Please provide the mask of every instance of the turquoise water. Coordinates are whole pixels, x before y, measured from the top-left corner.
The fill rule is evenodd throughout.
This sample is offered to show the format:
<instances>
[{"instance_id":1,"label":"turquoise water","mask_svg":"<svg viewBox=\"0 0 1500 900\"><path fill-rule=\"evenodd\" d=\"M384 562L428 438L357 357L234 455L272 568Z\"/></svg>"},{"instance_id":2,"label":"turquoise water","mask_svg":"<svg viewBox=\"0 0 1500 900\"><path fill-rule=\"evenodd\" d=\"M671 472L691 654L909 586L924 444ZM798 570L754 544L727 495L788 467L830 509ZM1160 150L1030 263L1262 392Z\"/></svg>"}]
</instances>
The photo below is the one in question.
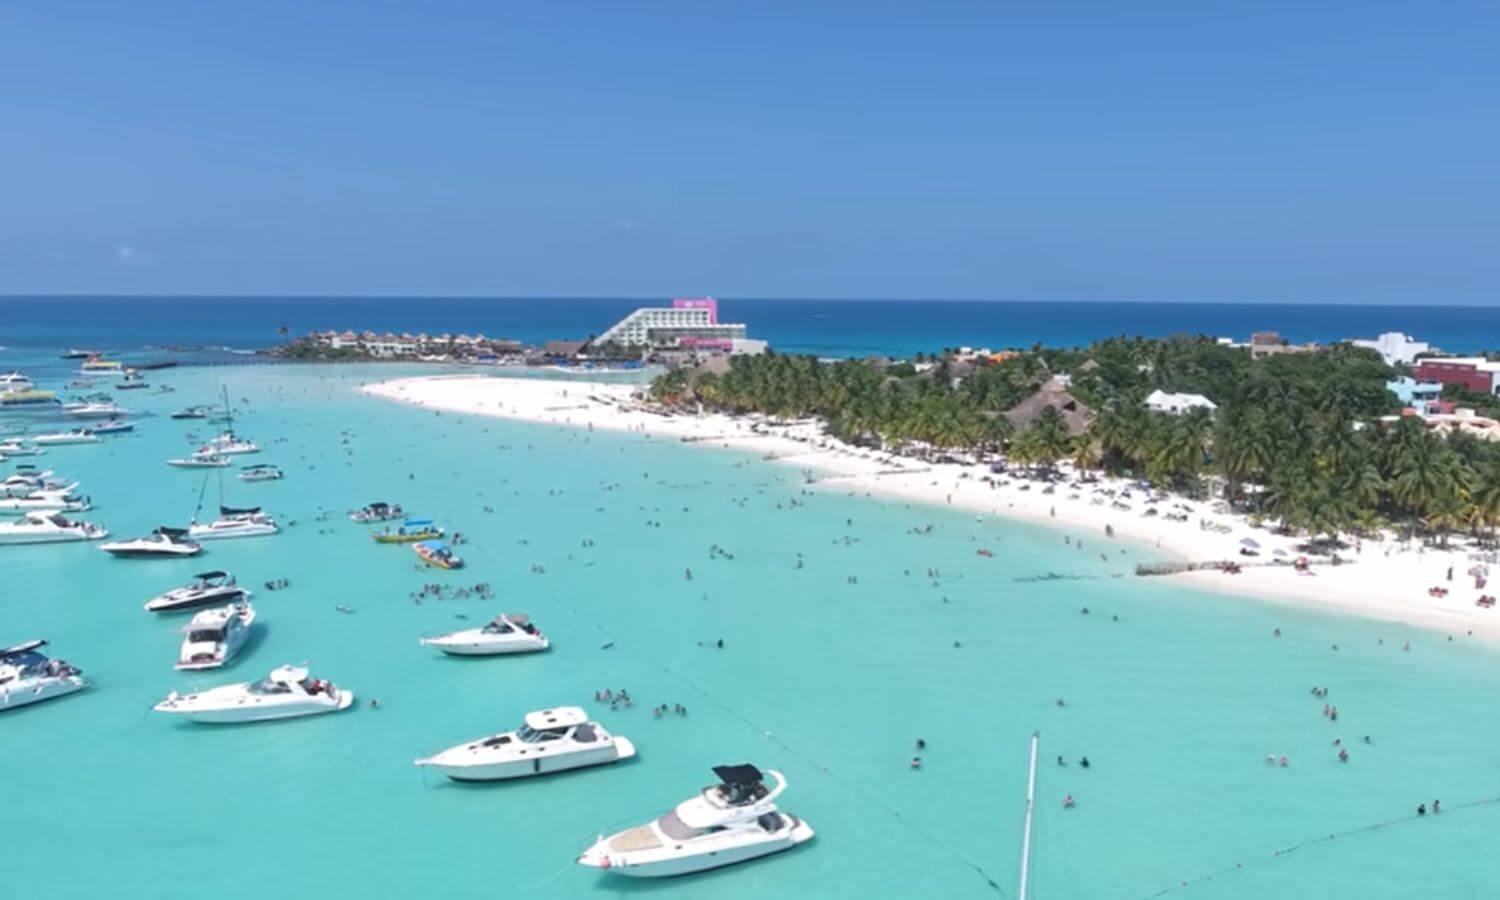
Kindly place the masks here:
<instances>
[{"instance_id":1,"label":"turquoise water","mask_svg":"<svg viewBox=\"0 0 1500 900\"><path fill-rule=\"evenodd\" d=\"M1125 575L1143 554L1087 535L1080 551L1049 530L830 492L804 493L797 472L743 455L644 438L435 414L360 396L356 386L393 368L281 367L159 372L177 393L120 399L156 415L104 446L57 448L37 460L84 481L99 507L87 516L124 536L189 517L203 476L162 465L191 446L170 409L213 399L222 380L240 408L241 426L289 476L277 484L224 483L229 504L262 503L291 527L278 537L217 543L194 561L117 561L86 545L1 549L0 644L42 635L95 682L91 692L0 716L7 762L6 877L66 897L580 897L638 893L688 897L1015 897L1029 734L1042 732L1034 863L1036 898L1144 897L1241 862L1244 868L1169 894L1186 898L1491 896L1500 805L1459 806L1500 794L1497 655L1473 640L1220 597ZM791 782L782 804L818 829L814 843L767 861L668 883L628 883L571 864L593 834L646 820L711 781L710 765L746 761L783 770ZM640 747L636 761L542 780L461 787L410 766L413 757L515 724L527 710L578 702ZM255 678L277 664L302 661L381 708L278 724L217 728L170 722L147 711L167 690ZM289 590L257 593L260 637L229 671L191 675L172 671L182 619L144 613L144 600L205 568L228 568L250 584L285 576ZM417 569L410 549L375 545L343 512L375 499L397 500L466 533L468 569L450 574ZM499 611L528 611L555 641L551 653L513 659L449 660L416 645L418 636L472 624ZM497 600L410 600L422 583L494 584ZM612 713L589 700L600 687L628 688L638 706ZM1272 856L1279 849L1390 819L1395 825ZM1327 685L1341 719L1324 719L1313 685ZM691 715L653 720L651 705L683 702ZM1444 814L1415 821L1415 804L1442 798ZM928 742L921 771L907 768L917 736ZM1351 743L1349 764L1336 761L1335 737ZM1289 755L1290 768L1266 767L1267 752ZM710 560L713 543L734 555Z\"/></svg>"}]
</instances>

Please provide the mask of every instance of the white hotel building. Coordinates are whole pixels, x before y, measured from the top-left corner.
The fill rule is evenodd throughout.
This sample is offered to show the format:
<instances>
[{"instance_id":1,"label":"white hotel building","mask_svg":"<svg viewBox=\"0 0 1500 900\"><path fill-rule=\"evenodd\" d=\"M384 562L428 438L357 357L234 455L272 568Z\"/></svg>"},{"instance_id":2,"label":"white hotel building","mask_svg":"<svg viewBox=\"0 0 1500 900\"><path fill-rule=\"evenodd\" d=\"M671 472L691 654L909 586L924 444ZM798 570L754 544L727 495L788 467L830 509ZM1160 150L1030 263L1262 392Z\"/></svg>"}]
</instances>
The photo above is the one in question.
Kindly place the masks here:
<instances>
[{"instance_id":1,"label":"white hotel building","mask_svg":"<svg viewBox=\"0 0 1500 900\"><path fill-rule=\"evenodd\" d=\"M624 346L646 346L654 348L676 348L744 352L758 352L764 348L764 342L747 340L745 324L718 322L717 301L712 298L692 299L675 299L671 307L649 307L637 309L599 335L592 343L599 344L613 343Z\"/></svg>"}]
</instances>

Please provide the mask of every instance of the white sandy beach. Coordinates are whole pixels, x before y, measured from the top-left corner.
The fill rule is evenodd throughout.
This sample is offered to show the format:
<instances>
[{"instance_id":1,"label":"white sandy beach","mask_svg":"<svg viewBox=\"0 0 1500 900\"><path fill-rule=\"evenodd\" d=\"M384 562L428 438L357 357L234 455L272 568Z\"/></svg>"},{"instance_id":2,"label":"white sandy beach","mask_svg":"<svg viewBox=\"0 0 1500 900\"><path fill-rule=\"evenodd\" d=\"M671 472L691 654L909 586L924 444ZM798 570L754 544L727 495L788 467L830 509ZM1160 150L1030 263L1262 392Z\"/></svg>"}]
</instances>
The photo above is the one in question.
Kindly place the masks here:
<instances>
[{"instance_id":1,"label":"white sandy beach","mask_svg":"<svg viewBox=\"0 0 1500 900\"><path fill-rule=\"evenodd\" d=\"M1318 605L1378 619L1411 624L1457 636L1469 633L1500 639L1500 609L1478 608L1474 600L1496 588L1477 589L1469 571L1479 563L1464 550L1439 551L1393 541L1365 541L1345 566L1316 565L1312 574L1300 574L1290 565L1253 565L1258 562L1295 557L1297 541L1251 527L1243 516L1212 513L1208 505L1171 498L1151 505L1147 494L1116 478L1072 489L1062 482L1048 495L1041 482L993 476L983 465L932 464L845 444L825 435L816 423L771 424L757 417L662 415L639 408L633 401L635 386L600 382L459 375L399 379L367 385L365 393L432 409L583 428L630 431L650 436L755 452L770 460L808 471L819 489L884 496L1043 523L1103 548L1108 525L1117 539L1150 543L1164 555L1199 562L1234 559L1246 564L1240 574L1204 571L1160 577L1211 589L1250 595L1277 602ZM1241 541L1249 537L1260 544L1258 558L1240 558ZM1428 596L1434 585L1449 589L1447 597ZM1186 521L1167 521L1169 512L1185 516Z\"/></svg>"}]
</instances>

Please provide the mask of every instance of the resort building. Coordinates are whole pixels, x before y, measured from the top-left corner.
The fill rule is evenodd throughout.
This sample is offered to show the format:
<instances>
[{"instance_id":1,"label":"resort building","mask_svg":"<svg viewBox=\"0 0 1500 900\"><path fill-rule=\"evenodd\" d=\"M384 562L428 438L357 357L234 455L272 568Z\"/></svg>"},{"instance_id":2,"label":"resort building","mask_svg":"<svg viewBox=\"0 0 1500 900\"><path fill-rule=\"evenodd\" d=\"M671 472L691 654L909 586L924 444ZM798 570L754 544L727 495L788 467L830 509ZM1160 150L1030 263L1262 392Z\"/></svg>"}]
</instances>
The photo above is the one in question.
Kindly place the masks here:
<instances>
[{"instance_id":1,"label":"resort building","mask_svg":"<svg viewBox=\"0 0 1500 900\"><path fill-rule=\"evenodd\" d=\"M1069 437L1077 437L1085 432L1093 418L1093 411L1067 391L1065 386L1054 377L1040 387L1033 395L1003 414L1017 432L1023 431L1033 423L1044 408L1052 407L1060 413Z\"/></svg>"},{"instance_id":2,"label":"resort building","mask_svg":"<svg viewBox=\"0 0 1500 900\"><path fill-rule=\"evenodd\" d=\"M1297 353L1316 352L1324 349L1315 342L1298 345L1294 345L1287 342L1275 331L1263 331L1252 333L1249 346L1252 358L1257 359L1267 356L1289 353Z\"/></svg>"},{"instance_id":3,"label":"resort building","mask_svg":"<svg viewBox=\"0 0 1500 900\"><path fill-rule=\"evenodd\" d=\"M1386 388L1395 395L1405 408L1410 408L1418 415L1424 417L1439 410L1438 404L1441 398L1443 384L1436 382L1419 382L1412 378L1404 376L1386 383Z\"/></svg>"},{"instance_id":4,"label":"resort building","mask_svg":"<svg viewBox=\"0 0 1500 900\"><path fill-rule=\"evenodd\" d=\"M1427 342L1417 341L1402 332L1387 332L1372 340L1366 339L1351 339L1349 343L1357 347L1374 350L1379 353L1386 365L1408 365L1414 362L1418 355L1435 351Z\"/></svg>"},{"instance_id":5,"label":"resort building","mask_svg":"<svg viewBox=\"0 0 1500 900\"><path fill-rule=\"evenodd\" d=\"M1186 393L1170 393L1158 389L1149 394L1145 401L1146 407L1152 411L1174 415L1180 415L1196 409L1203 409L1211 414L1216 411L1217 405L1203 395Z\"/></svg>"},{"instance_id":6,"label":"resort building","mask_svg":"<svg viewBox=\"0 0 1500 900\"><path fill-rule=\"evenodd\" d=\"M1497 378L1500 374L1500 362L1494 362L1482 357L1426 357L1412 367L1412 376L1421 381L1460 385L1472 391L1484 393L1497 393Z\"/></svg>"},{"instance_id":7,"label":"resort building","mask_svg":"<svg viewBox=\"0 0 1500 900\"><path fill-rule=\"evenodd\" d=\"M677 347L710 351L735 352L737 342L742 342L739 352L759 352L765 349L765 342L747 342L745 324L719 323L716 299L711 298L674 299L671 307L649 307L637 309L599 335L594 343L657 348Z\"/></svg>"}]
</instances>

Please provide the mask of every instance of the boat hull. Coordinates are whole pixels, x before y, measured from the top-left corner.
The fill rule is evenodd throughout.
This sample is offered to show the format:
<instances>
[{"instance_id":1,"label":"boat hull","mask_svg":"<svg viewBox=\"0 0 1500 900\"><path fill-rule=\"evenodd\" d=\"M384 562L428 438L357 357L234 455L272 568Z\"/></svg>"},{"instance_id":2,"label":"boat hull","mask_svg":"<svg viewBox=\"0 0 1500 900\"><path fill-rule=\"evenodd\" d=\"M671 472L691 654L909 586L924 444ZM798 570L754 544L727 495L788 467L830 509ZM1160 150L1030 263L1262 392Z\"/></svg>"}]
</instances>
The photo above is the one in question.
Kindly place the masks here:
<instances>
[{"instance_id":1,"label":"boat hull","mask_svg":"<svg viewBox=\"0 0 1500 900\"><path fill-rule=\"evenodd\" d=\"M354 693L341 689L337 704L271 704L260 706L241 705L229 707L197 709L193 708L165 708L160 704L156 707L157 711L179 716L203 724L244 724L298 718L347 710L354 702Z\"/></svg>"},{"instance_id":2,"label":"boat hull","mask_svg":"<svg viewBox=\"0 0 1500 900\"><path fill-rule=\"evenodd\" d=\"M422 640L422 644L435 648L448 655L477 657L525 654L546 651L550 646L550 641L544 639L539 642L510 642L502 643L477 640L434 638Z\"/></svg>"},{"instance_id":3,"label":"boat hull","mask_svg":"<svg viewBox=\"0 0 1500 900\"><path fill-rule=\"evenodd\" d=\"M0 712L66 696L85 689L88 685L87 681L77 675L68 678L50 679L34 687L11 690L0 688Z\"/></svg>"},{"instance_id":4,"label":"boat hull","mask_svg":"<svg viewBox=\"0 0 1500 900\"><path fill-rule=\"evenodd\" d=\"M54 533L30 535L20 534L0 534L0 545L19 545L57 543L86 542L107 537L107 532L92 536L76 533Z\"/></svg>"},{"instance_id":5,"label":"boat hull","mask_svg":"<svg viewBox=\"0 0 1500 900\"><path fill-rule=\"evenodd\" d=\"M188 537L193 540L198 541L223 540L274 535L279 529L275 526L255 526L228 531L220 530L189 528Z\"/></svg>"},{"instance_id":6,"label":"boat hull","mask_svg":"<svg viewBox=\"0 0 1500 900\"><path fill-rule=\"evenodd\" d=\"M712 849L705 847L702 852L684 855L675 847L659 847L644 851L617 852L608 850L606 844L614 838L605 838L579 858L578 863L600 868L617 875L640 878L672 877L711 870L754 860L789 850L814 837L813 829L800 819L781 813L794 821L792 825L775 835Z\"/></svg>"},{"instance_id":7,"label":"boat hull","mask_svg":"<svg viewBox=\"0 0 1500 900\"><path fill-rule=\"evenodd\" d=\"M632 742L622 737L614 737L610 746L575 751L550 757L539 756L480 764L449 764L438 761L441 756L418 761L418 765L433 768L455 781L466 782L480 782L510 780L539 776L618 762L636 756L636 750Z\"/></svg>"}]
</instances>

